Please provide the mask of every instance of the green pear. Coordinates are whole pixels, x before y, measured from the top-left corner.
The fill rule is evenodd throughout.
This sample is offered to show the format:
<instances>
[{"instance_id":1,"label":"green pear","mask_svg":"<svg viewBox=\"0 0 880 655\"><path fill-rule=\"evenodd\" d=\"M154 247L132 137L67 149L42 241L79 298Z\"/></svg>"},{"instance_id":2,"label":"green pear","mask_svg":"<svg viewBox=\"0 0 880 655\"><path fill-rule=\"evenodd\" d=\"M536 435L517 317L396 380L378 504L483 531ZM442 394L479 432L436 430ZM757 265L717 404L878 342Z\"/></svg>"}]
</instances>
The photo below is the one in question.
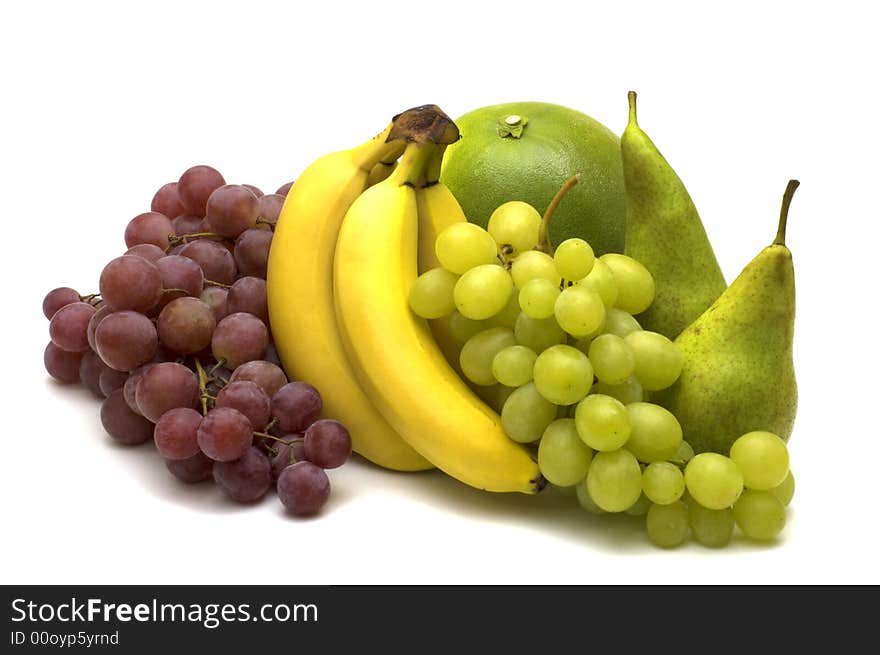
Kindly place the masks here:
<instances>
[{"instance_id":1,"label":"green pear","mask_svg":"<svg viewBox=\"0 0 880 655\"><path fill-rule=\"evenodd\" d=\"M636 111L636 93L631 91L629 95L629 122L621 137L621 148L626 198L625 253L642 263L654 276L656 293L653 304L637 318L645 329L658 332L672 339L706 310L724 291L726 283L696 208L683 183L648 136L638 125Z\"/></svg>"},{"instance_id":2,"label":"green pear","mask_svg":"<svg viewBox=\"0 0 880 655\"><path fill-rule=\"evenodd\" d=\"M672 387L651 397L678 417L685 438L697 452L712 451L727 455L732 444L740 435L757 430L771 431L787 441L792 432L797 406L797 391L792 352L795 312L795 283L792 256L784 241L789 206L798 182L791 179L784 195L776 239L753 259L724 293L675 340L683 355L683 367L680 377Z\"/></svg>"}]
</instances>

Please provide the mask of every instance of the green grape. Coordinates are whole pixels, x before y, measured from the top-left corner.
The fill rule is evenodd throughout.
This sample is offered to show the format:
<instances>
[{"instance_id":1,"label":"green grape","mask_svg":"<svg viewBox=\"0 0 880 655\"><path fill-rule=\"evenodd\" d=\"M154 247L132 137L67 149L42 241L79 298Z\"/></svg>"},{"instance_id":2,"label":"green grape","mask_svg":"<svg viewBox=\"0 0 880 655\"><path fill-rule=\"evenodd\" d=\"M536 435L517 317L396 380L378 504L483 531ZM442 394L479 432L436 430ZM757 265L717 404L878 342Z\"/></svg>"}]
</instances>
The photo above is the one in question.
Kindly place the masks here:
<instances>
[{"instance_id":1,"label":"green grape","mask_svg":"<svg viewBox=\"0 0 880 655\"><path fill-rule=\"evenodd\" d=\"M563 496L572 497L576 495L576 485L562 486L551 484L551 488L558 493Z\"/></svg>"},{"instance_id":2,"label":"green grape","mask_svg":"<svg viewBox=\"0 0 880 655\"><path fill-rule=\"evenodd\" d=\"M664 389L672 385L678 378L681 372L683 359L677 345L661 334L648 331L635 331L627 335L624 339L632 350L635 358L635 375L640 381L644 389L651 391Z\"/></svg>"},{"instance_id":3,"label":"green grape","mask_svg":"<svg viewBox=\"0 0 880 655\"><path fill-rule=\"evenodd\" d=\"M624 511L625 513L632 516L645 516L651 507L652 503L648 497L643 492L634 505Z\"/></svg>"},{"instance_id":4,"label":"green grape","mask_svg":"<svg viewBox=\"0 0 880 655\"><path fill-rule=\"evenodd\" d=\"M795 480L792 472L789 470L788 474L781 484L769 491L780 500L784 506L788 506L792 500L795 490Z\"/></svg>"},{"instance_id":5,"label":"green grape","mask_svg":"<svg viewBox=\"0 0 880 655\"><path fill-rule=\"evenodd\" d=\"M585 278L579 280L577 284L593 290L597 292L601 298L606 309L613 307L617 301L618 291L612 270L601 258L595 260L593 268Z\"/></svg>"},{"instance_id":6,"label":"green grape","mask_svg":"<svg viewBox=\"0 0 880 655\"><path fill-rule=\"evenodd\" d=\"M520 309L516 292L512 289L508 302L498 313L486 320L490 327L505 327L510 329L514 328L517 319L520 313Z\"/></svg>"},{"instance_id":7,"label":"green grape","mask_svg":"<svg viewBox=\"0 0 880 655\"><path fill-rule=\"evenodd\" d=\"M667 505L653 504L647 513L646 522L647 534L652 543L662 548L671 548L679 546L687 539L689 532L688 509L680 500Z\"/></svg>"},{"instance_id":8,"label":"green grape","mask_svg":"<svg viewBox=\"0 0 880 655\"><path fill-rule=\"evenodd\" d=\"M688 462L685 471L685 481L688 492L696 502L709 509L720 510L731 506L736 502L743 490L743 476L734 462L727 457L716 453L706 452L697 455Z\"/></svg>"},{"instance_id":9,"label":"green grape","mask_svg":"<svg viewBox=\"0 0 880 655\"><path fill-rule=\"evenodd\" d=\"M615 304L619 308L631 314L638 314L646 310L654 300L655 286L653 277L646 267L632 258L621 254L609 253L601 257L611 270L618 289L618 296Z\"/></svg>"},{"instance_id":10,"label":"green grape","mask_svg":"<svg viewBox=\"0 0 880 655\"><path fill-rule=\"evenodd\" d=\"M492 362L492 372L495 379L503 385L510 387L518 387L524 385L532 380L534 366L537 355L533 350L521 345L511 345L497 352Z\"/></svg>"},{"instance_id":11,"label":"green grape","mask_svg":"<svg viewBox=\"0 0 880 655\"><path fill-rule=\"evenodd\" d=\"M619 449L608 452L599 452L595 454L587 476L587 485L590 496L597 505L608 512L623 512L637 502L641 494L641 470L635 457L627 449Z\"/></svg>"},{"instance_id":12,"label":"green grape","mask_svg":"<svg viewBox=\"0 0 880 655\"><path fill-rule=\"evenodd\" d=\"M591 393L610 396L618 400L625 405L644 400L645 396L641 384L635 376L632 376L623 383L619 385L610 385L600 382L594 385L591 390Z\"/></svg>"},{"instance_id":13,"label":"green grape","mask_svg":"<svg viewBox=\"0 0 880 655\"><path fill-rule=\"evenodd\" d=\"M585 510L595 515L606 514L605 510L598 506L589 494L587 478L575 485L575 492L579 505Z\"/></svg>"},{"instance_id":14,"label":"green grape","mask_svg":"<svg viewBox=\"0 0 880 655\"><path fill-rule=\"evenodd\" d=\"M733 506L733 515L736 523L747 537L755 540L768 541L774 539L784 528L786 520L786 513L785 506L772 492L759 490L746 490Z\"/></svg>"},{"instance_id":15,"label":"green grape","mask_svg":"<svg viewBox=\"0 0 880 655\"><path fill-rule=\"evenodd\" d=\"M678 421L672 413L658 405L645 402L637 402L626 405L631 428L631 433L626 447L641 461L647 463L659 462L668 460L675 456L682 441L682 429Z\"/></svg>"},{"instance_id":16,"label":"green grape","mask_svg":"<svg viewBox=\"0 0 880 655\"><path fill-rule=\"evenodd\" d=\"M449 317L449 329L454 339L461 343L465 342L476 334L490 327L487 321L477 321L466 317L456 310Z\"/></svg>"},{"instance_id":17,"label":"green grape","mask_svg":"<svg viewBox=\"0 0 880 655\"><path fill-rule=\"evenodd\" d=\"M571 346L560 344L544 350L536 359L533 372L534 382L539 392L548 400L558 405L570 405L581 401L588 393L593 381L593 372L589 360L585 354Z\"/></svg>"},{"instance_id":18,"label":"green grape","mask_svg":"<svg viewBox=\"0 0 880 655\"><path fill-rule=\"evenodd\" d=\"M419 316L428 319L435 319L451 314L455 309L455 302L453 296L453 290L458 279L456 275L443 268L438 267L427 271L417 278L410 290L409 297L410 308Z\"/></svg>"},{"instance_id":19,"label":"green grape","mask_svg":"<svg viewBox=\"0 0 880 655\"><path fill-rule=\"evenodd\" d=\"M577 405L575 413L576 428L580 437L588 446L598 451L613 451L622 447L630 437L631 428L626 407L618 400L609 396L596 394L590 394Z\"/></svg>"},{"instance_id":20,"label":"green grape","mask_svg":"<svg viewBox=\"0 0 880 655\"><path fill-rule=\"evenodd\" d=\"M561 278L556 268L553 258L544 252L533 250L528 250L519 254L513 261L511 268L511 274L515 285L519 290L530 280L537 278L547 279L558 286Z\"/></svg>"},{"instance_id":21,"label":"green grape","mask_svg":"<svg viewBox=\"0 0 880 655\"><path fill-rule=\"evenodd\" d=\"M508 386L501 384L497 384L495 391L495 397L490 404L496 412L500 414L508 398L517 389L514 387Z\"/></svg>"},{"instance_id":22,"label":"green grape","mask_svg":"<svg viewBox=\"0 0 880 655\"><path fill-rule=\"evenodd\" d=\"M592 461L593 453L580 439L576 430L573 419L567 418L561 418L550 423L545 430L540 441L538 452L538 463L541 473L547 480L556 485L567 486L574 485L585 478Z\"/></svg>"},{"instance_id":23,"label":"green grape","mask_svg":"<svg viewBox=\"0 0 880 655\"><path fill-rule=\"evenodd\" d=\"M588 355L596 376L600 381L612 385L623 384L632 374L635 367L635 359L631 349L621 337L611 334L602 334L594 339L589 348Z\"/></svg>"},{"instance_id":24,"label":"green grape","mask_svg":"<svg viewBox=\"0 0 880 655\"><path fill-rule=\"evenodd\" d=\"M622 338L627 336L629 333L642 330L641 326L637 320L630 314L615 307L606 310L606 323L604 332L616 335Z\"/></svg>"},{"instance_id":25,"label":"green grape","mask_svg":"<svg viewBox=\"0 0 880 655\"><path fill-rule=\"evenodd\" d=\"M517 342L521 345L531 348L534 352L539 353L554 345L565 343L566 335L564 331L558 324L554 316L547 319L533 319L521 312L514 326L514 331Z\"/></svg>"},{"instance_id":26,"label":"green grape","mask_svg":"<svg viewBox=\"0 0 880 655\"><path fill-rule=\"evenodd\" d=\"M459 222L449 226L438 234L435 244L435 253L442 266L451 272L460 275L477 266L491 264L497 261L498 248L494 240L488 232L479 226L468 222Z\"/></svg>"},{"instance_id":27,"label":"green grape","mask_svg":"<svg viewBox=\"0 0 880 655\"><path fill-rule=\"evenodd\" d=\"M501 413L502 426L508 436L515 441L522 443L530 443L540 439L545 429L556 417L556 406L541 396L533 383L528 383L512 392L506 400Z\"/></svg>"},{"instance_id":28,"label":"green grape","mask_svg":"<svg viewBox=\"0 0 880 655\"><path fill-rule=\"evenodd\" d=\"M561 292L558 285L544 278L535 278L525 283L520 290L518 296L518 304L524 314L536 319L545 319L554 315L555 302Z\"/></svg>"},{"instance_id":29,"label":"green grape","mask_svg":"<svg viewBox=\"0 0 880 655\"><path fill-rule=\"evenodd\" d=\"M496 264L483 264L470 269L459 278L455 285L453 294L456 307L460 313L469 318L476 320L488 319L502 310L508 302L513 292L513 285L509 274L504 268Z\"/></svg>"},{"instance_id":30,"label":"green grape","mask_svg":"<svg viewBox=\"0 0 880 655\"><path fill-rule=\"evenodd\" d=\"M693 448L686 440L683 440L671 461L675 462L686 463L690 461L695 455Z\"/></svg>"},{"instance_id":31,"label":"green grape","mask_svg":"<svg viewBox=\"0 0 880 655\"><path fill-rule=\"evenodd\" d=\"M644 493L654 503L661 505L669 504L680 499L685 489L684 477L680 469L674 464L667 462L655 462L646 467L642 473L642 484Z\"/></svg>"},{"instance_id":32,"label":"green grape","mask_svg":"<svg viewBox=\"0 0 880 655\"><path fill-rule=\"evenodd\" d=\"M592 248L585 240L577 238L570 238L557 245L554 256L557 271L563 279L574 281L580 280L587 276L594 266L595 256Z\"/></svg>"},{"instance_id":33,"label":"green grape","mask_svg":"<svg viewBox=\"0 0 880 655\"><path fill-rule=\"evenodd\" d=\"M559 325L569 334L575 337L582 338L590 335L600 328L605 317L605 307L599 294L594 291L583 286L575 285L566 288L561 292L555 303L554 314Z\"/></svg>"},{"instance_id":34,"label":"green grape","mask_svg":"<svg viewBox=\"0 0 880 655\"><path fill-rule=\"evenodd\" d=\"M770 490L780 485L785 479L789 470L789 455L784 441L775 434L764 431L753 431L742 436L735 440L730 450L730 458L736 463L743 475L745 487L758 490Z\"/></svg>"},{"instance_id":35,"label":"green grape","mask_svg":"<svg viewBox=\"0 0 880 655\"><path fill-rule=\"evenodd\" d=\"M505 254L514 256L521 252L530 250L537 245L542 218L536 209L528 203L520 201L509 201L496 208L490 217L488 223L488 231L499 247L510 246L511 252Z\"/></svg>"},{"instance_id":36,"label":"green grape","mask_svg":"<svg viewBox=\"0 0 880 655\"><path fill-rule=\"evenodd\" d=\"M463 346L460 354L459 361L463 373L471 381L479 385L494 385L496 381L493 371L493 362L497 353L506 348L515 344L515 339L512 331L505 328L490 328L479 333L470 338Z\"/></svg>"},{"instance_id":37,"label":"green grape","mask_svg":"<svg viewBox=\"0 0 880 655\"><path fill-rule=\"evenodd\" d=\"M732 511L728 508L717 510L709 509L692 500L688 505L689 522L692 534L697 542L708 547L719 548L729 544L735 523Z\"/></svg>"}]
</instances>

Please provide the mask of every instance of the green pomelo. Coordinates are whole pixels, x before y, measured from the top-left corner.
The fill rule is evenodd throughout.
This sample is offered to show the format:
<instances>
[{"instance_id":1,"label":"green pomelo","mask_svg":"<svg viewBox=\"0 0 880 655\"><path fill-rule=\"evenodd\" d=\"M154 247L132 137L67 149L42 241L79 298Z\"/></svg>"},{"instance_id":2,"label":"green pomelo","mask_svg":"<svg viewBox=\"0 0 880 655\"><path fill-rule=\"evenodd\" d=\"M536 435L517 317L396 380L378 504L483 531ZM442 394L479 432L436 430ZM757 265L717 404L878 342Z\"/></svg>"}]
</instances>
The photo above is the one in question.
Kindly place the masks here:
<instances>
[{"instance_id":1,"label":"green pomelo","mask_svg":"<svg viewBox=\"0 0 880 655\"><path fill-rule=\"evenodd\" d=\"M449 187L462 206L469 220L485 227L494 209L505 202L515 200L527 201L542 213L567 178L580 172L580 181L565 196L553 216L550 227L551 243L556 245L569 238L578 237L588 241L598 256L607 252L622 252L624 247L625 197L622 164L618 137L602 124L578 111L558 105L535 102L518 102L489 106L469 112L455 121L461 132L461 140L448 147L443 162L441 181Z\"/></svg>"}]
</instances>

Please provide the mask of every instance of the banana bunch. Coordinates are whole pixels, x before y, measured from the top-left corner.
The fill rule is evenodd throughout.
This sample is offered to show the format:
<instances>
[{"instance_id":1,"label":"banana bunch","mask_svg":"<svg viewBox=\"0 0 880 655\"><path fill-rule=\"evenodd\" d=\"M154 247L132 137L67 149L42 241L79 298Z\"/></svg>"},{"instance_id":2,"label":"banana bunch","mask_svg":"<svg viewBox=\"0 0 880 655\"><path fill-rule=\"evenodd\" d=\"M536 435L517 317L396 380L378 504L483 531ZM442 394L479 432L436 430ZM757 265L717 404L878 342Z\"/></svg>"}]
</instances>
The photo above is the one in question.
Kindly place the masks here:
<instances>
[{"instance_id":1,"label":"banana bunch","mask_svg":"<svg viewBox=\"0 0 880 655\"><path fill-rule=\"evenodd\" d=\"M437 467L466 484L489 491L535 493L545 485L532 455L505 435L499 417L462 380L448 360L457 351L445 322L433 321L431 325L410 312L408 293L419 272L438 265L433 248L437 234L452 222L466 220L450 191L437 181L444 148L459 138L456 126L438 107L428 106L411 109L396 117L383 133L357 148L323 157L310 166L292 187L277 224L268 266L269 312L276 346L287 371L294 378L308 380L321 390L327 411L348 425L355 450L371 461L390 469L410 471Z\"/></svg>"}]
</instances>

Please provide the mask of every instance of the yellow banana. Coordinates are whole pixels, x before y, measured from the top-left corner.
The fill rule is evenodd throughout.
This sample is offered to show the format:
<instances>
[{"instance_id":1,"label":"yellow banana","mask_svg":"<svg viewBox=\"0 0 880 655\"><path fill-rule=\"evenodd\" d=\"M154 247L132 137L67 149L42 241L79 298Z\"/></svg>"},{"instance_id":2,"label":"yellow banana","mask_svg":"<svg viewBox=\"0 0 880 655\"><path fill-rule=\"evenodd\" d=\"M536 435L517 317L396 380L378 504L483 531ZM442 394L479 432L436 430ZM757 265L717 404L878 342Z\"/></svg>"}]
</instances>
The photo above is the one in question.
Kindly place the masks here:
<instances>
[{"instance_id":1,"label":"yellow banana","mask_svg":"<svg viewBox=\"0 0 880 655\"><path fill-rule=\"evenodd\" d=\"M490 491L536 493L544 484L537 465L525 449L508 438L500 425L500 417L477 397L446 362L425 321L415 316L408 307L408 292L417 275L419 247L419 210L415 185L423 174L435 146L412 138L400 162L390 178L368 189L350 206L339 234L334 261L334 296L344 344L359 381L388 421L414 448L448 474L472 486Z\"/></svg>"},{"instance_id":2,"label":"yellow banana","mask_svg":"<svg viewBox=\"0 0 880 655\"><path fill-rule=\"evenodd\" d=\"M433 467L400 437L372 403L358 384L341 342L334 309L332 278L333 257L340 225L346 212L358 196L367 188L369 171L383 158L400 156L401 142L386 143L391 129L391 124L382 134L354 149L325 155L308 167L288 194L275 230L268 264L267 287L270 318L277 351L290 378L306 380L318 388L323 397L325 413L343 422L351 433L354 450L375 463L388 468L405 471L425 470Z\"/></svg>"},{"instance_id":3,"label":"yellow banana","mask_svg":"<svg viewBox=\"0 0 880 655\"><path fill-rule=\"evenodd\" d=\"M441 265L435 253L435 244L438 234L453 223L468 221L458 201L447 187L439 182L441 163L446 146L438 145L427 165L424 184L416 189L416 197L418 209L418 274ZM452 335L448 317L428 321L429 325L437 343L447 360L459 375L463 375L460 368L459 359L462 346Z\"/></svg>"},{"instance_id":4,"label":"yellow banana","mask_svg":"<svg viewBox=\"0 0 880 655\"><path fill-rule=\"evenodd\" d=\"M405 146L401 143L398 148L391 152L372 167L368 174L367 185L372 186L388 178L396 166L397 160L403 152Z\"/></svg>"}]
</instances>

